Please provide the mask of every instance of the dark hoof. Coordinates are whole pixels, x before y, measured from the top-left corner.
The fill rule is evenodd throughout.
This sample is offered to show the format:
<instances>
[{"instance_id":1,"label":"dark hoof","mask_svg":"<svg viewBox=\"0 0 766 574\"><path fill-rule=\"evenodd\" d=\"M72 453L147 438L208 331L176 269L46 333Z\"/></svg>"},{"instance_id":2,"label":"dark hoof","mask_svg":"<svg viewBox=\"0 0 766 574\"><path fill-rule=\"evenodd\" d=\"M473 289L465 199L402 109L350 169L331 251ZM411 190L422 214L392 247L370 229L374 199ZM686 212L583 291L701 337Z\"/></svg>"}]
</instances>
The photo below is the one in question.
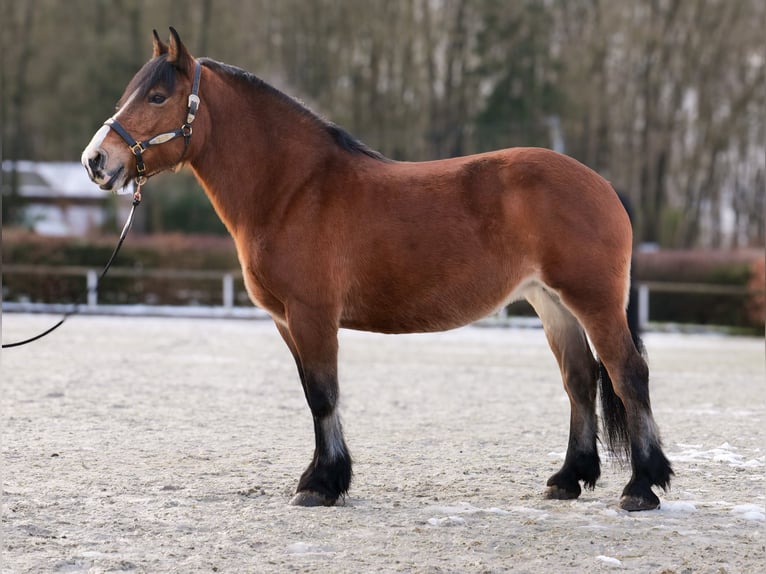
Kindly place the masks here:
<instances>
[{"instance_id":1,"label":"dark hoof","mask_svg":"<svg viewBox=\"0 0 766 574\"><path fill-rule=\"evenodd\" d=\"M577 491L566 489L554 484L555 485L549 485L546 490L544 495L546 499L567 500L577 499L581 495L581 490L577 484Z\"/></svg>"},{"instance_id":2,"label":"dark hoof","mask_svg":"<svg viewBox=\"0 0 766 574\"><path fill-rule=\"evenodd\" d=\"M336 499L332 499L322 494L311 491L301 491L294 496L290 502L290 505L307 507L326 506L332 506L336 504Z\"/></svg>"},{"instance_id":3,"label":"dark hoof","mask_svg":"<svg viewBox=\"0 0 766 574\"><path fill-rule=\"evenodd\" d=\"M652 493L646 496L623 495L620 500L619 505L623 510L632 511L654 510L660 507L660 501L658 497Z\"/></svg>"},{"instance_id":4,"label":"dark hoof","mask_svg":"<svg viewBox=\"0 0 766 574\"><path fill-rule=\"evenodd\" d=\"M578 480L575 474L564 469L558 472L549 478L546 484L547 488L545 492L545 498L549 499L564 500L570 500L577 499L580 495L582 491Z\"/></svg>"}]
</instances>

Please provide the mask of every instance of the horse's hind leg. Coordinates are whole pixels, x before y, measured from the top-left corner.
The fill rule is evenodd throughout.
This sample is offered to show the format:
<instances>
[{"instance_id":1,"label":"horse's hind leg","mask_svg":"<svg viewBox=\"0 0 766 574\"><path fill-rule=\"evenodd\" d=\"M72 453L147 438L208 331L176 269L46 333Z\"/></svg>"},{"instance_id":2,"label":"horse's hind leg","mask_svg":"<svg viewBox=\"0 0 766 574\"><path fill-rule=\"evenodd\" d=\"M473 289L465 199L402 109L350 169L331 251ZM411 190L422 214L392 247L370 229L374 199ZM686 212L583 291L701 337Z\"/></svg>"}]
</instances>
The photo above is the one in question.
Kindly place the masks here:
<instances>
[{"instance_id":1,"label":"horse's hind leg","mask_svg":"<svg viewBox=\"0 0 766 574\"><path fill-rule=\"evenodd\" d=\"M605 434L612 451L618 453L622 450L629 451L633 475L621 494L620 507L631 511L655 509L661 502L651 489L655 485L667 490L673 473L670 463L662 451L659 433L652 414L648 383L648 366L636 347L628 326L624 309L616 297L604 292L601 297L592 297L585 301L566 301L568 305L580 318L594 346L600 362L603 366L601 377L601 393Z\"/></svg>"},{"instance_id":2,"label":"horse's hind leg","mask_svg":"<svg viewBox=\"0 0 766 574\"><path fill-rule=\"evenodd\" d=\"M301 477L292 504L302 506L331 506L349 489L352 473L352 461L344 439L337 407L339 394L337 374L337 329L329 322L309 318L298 313L291 313L288 325L277 323L277 328L294 356L305 395L313 417L315 440L315 449L313 459Z\"/></svg>"},{"instance_id":3,"label":"horse's hind leg","mask_svg":"<svg viewBox=\"0 0 766 574\"><path fill-rule=\"evenodd\" d=\"M600 474L600 463L597 447L597 424L595 408L597 389L598 367L587 341L584 330L577 320L561 303L556 295L545 290L541 287L531 288L525 295L540 317L550 346L559 364L565 389L569 397L571 408L569 441L564 463L561 469L547 480L546 497L554 499L576 499L581 493L580 480L588 488L593 488Z\"/></svg>"}]
</instances>

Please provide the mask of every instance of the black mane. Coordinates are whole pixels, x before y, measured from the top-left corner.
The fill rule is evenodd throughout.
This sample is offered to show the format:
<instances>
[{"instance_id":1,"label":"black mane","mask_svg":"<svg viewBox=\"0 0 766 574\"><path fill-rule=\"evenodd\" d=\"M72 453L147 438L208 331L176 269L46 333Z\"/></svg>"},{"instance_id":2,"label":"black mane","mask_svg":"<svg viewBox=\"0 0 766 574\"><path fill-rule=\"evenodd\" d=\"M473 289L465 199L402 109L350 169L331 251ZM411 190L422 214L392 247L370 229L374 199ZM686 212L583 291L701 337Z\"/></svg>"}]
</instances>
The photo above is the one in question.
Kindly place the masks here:
<instances>
[{"instance_id":1,"label":"black mane","mask_svg":"<svg viewBox=\"0 0 766 574\"><path fill-rule=\"evenodd\" d=\"M362 154L383 161L391 161L382 154L370 148L337 125L319 116L299 101L282 92L256 76L240 68L222 63L208 58L199 58L202 65L216 71L219 71L236 78L267 92L283 101L288 103L305 116L311 118L319 124L340 148L348 152Z\"/></svg>"}]
</instances>

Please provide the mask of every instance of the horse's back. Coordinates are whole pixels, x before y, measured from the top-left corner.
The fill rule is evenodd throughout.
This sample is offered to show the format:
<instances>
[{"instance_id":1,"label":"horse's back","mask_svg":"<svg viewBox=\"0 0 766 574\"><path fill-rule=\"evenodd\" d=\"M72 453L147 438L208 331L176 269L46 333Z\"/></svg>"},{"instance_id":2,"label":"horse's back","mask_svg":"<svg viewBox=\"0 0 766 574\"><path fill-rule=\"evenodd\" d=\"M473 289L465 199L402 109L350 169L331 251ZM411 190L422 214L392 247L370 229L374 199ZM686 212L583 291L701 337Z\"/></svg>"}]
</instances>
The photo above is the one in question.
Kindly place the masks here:
<instances>
[{"instance_id":1,"label":"horse's back","mask_svg":"<svg viewBox=\"0 0 766 574\"><path fill-rule=\"evenodd\" d=\"M393 165L387 169L401 174L391 179L404 190L401 204L397 208L408 213L414 206L420 213L432 215L419 222L422 228L444 238L449 236L454 229L461 230L463 225L493 253L516 259L521 255L538 263L555 255L575 259L595 250L607 258L613 256L619 259L631 251L632 233L627 213L610 183L594 171L573 158L544 148L510 148L497 151L439 161ZM425 207L416 208L419 203L425 203Z\"/></svg>"}]
</instances>

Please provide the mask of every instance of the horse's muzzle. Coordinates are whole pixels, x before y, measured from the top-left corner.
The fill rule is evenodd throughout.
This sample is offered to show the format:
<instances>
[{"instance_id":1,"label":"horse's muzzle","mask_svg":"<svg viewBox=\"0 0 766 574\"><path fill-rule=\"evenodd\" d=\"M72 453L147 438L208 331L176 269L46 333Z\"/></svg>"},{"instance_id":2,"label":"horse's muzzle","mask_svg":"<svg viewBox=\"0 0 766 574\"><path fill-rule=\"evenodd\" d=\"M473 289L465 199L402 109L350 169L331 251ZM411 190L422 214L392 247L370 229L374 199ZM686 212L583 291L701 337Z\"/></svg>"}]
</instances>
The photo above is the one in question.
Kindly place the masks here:
<instances>
[{"instance_id":1,"label":"horse's muzzle","mask_svg":"<svg viewBox=\"0 0 766 574\"><path fill-rule=\"evenodd\" d=\"M110 176L107 182L99 184L100 189L107 191L113 191L124 186L126 182L121 183L117 183L123 180L124 167L120 166L116 171L111 174L106 173L103 177Z\"/></svg>"},{"instance_id":2,"label":"horse's muzzle","mask_svg":"<svg viewBox=\"0 0 766 574\"><path fill-rule=\"evenodd\" d=\"M86 170L91 180L104 190L111 191L120 185L120 181L124 173L124 168L121 164L110 170L108 166L109 162L109 154L101 147L104 140L109 131L109 126L102 126L93 137L81 155L81 163Z\"/></svg>"},{"instance_id":3,"label":"horse's muzzle","mask_svg":"<svg viewBox=\"0 0 766 574\"><path fill-rule=\"evenodd\" d=\"M118 190L126 186L127 182L125 175L125 169L123 165L119 164L115 169L109 170L107 168L108 156L101 150L96 150L89 153L83 153L81 160L82 165L86 170L90 179L104 191L113 191Z\"/></svg>"}]
</instances>

